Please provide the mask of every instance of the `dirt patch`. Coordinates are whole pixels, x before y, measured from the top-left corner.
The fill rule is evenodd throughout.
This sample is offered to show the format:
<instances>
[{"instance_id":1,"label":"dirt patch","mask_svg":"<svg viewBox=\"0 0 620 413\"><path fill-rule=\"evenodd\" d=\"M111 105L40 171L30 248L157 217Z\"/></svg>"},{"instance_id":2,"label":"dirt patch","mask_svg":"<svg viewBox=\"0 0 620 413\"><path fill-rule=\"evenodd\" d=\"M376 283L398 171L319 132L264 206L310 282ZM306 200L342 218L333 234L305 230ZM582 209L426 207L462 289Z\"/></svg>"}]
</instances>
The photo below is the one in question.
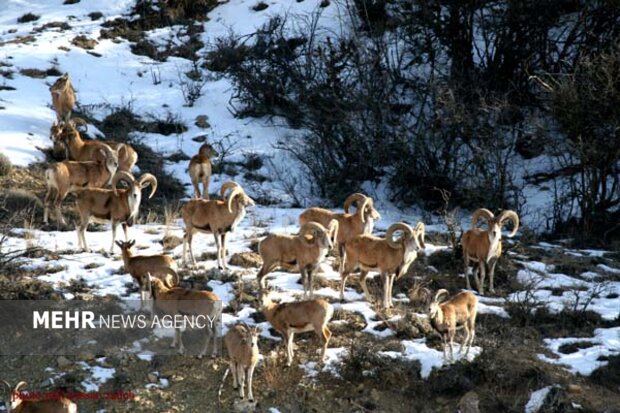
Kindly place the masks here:
<instances>
[{"instance_id":1,"label":"dirt patch","mask_svg":"<svg viewBox=\"0 0 620 413\"><path fill-rule=\"evenodd\" d=\"M20 69L20 74L33 78L42 79L51 76L59 76L63 74L55 67L51 67L51 68L44 70L33 68Z\"/></svg>"},{"instance_id":2,"label":"dirt patch","mask_svg":"<svg viewBox=\"0 0 620 413\"><path fill-rule=\"evenodd\" d=\"M72 39L71 42L73 45L84 49L87 50L92 50L99 43L95 40L87 37L83 35L79 35Z\"/></svg>"},{"instance_id":3,"label":"dirt patch","mask_svg":"<svg viewBox=\"0 0 620 413\"><path fill-rule=\"evenodd\" d=\"M229 261L231 265L239 266L245 268L260 268L262 264L262 260L259 254L252 252L243 252L239 253L236 253L232 255Z\"/></svg>"}]
</instances>

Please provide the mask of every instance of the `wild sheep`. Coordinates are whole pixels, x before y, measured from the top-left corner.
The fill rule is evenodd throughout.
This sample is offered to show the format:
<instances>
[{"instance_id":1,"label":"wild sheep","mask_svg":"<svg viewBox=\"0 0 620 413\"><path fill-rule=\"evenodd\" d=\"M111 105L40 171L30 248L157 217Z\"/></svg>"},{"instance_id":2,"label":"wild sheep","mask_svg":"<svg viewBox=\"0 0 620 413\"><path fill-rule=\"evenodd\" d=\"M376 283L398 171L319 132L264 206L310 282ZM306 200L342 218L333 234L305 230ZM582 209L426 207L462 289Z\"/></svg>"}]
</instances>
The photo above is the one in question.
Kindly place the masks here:
<instances>
[{"instance_id":1,"label":"wild sheep","mask_svg":"<svg viewBox=\"0 0 620 413\"><path fill-rule=\"evenodd\" d=\"M112 180L112 189L83 189L77 193L76 208L80 218L80 222L77 229L79 246L86 252L90 251L86 242L85 233L90 221L106 223L111 221L112 229L112 242L110 250L112 253L116 236L116 231L118 224L122 224L126 242L128 238L127 227L133 225L138 214L141 201L141 191L148 186L152 187L149 199L153 196L157 188L157 180L153 175L145 173L137 180L129 173L121 171L115 174ZM125 189L117 189L116 185L121 181L125 181L129 187Z\"/></svg>"},{"instance_id":2,"label":"wild sheep","mask_svg":"<svg viewBox=\"0 0 620 413\"><path fill-rule=\"evenodd\" d=\"M246 207L254 205L254 201L246 194L241 186L234 182L227 182L222 185L220 192L223 200L216 200L194 199L183 205L181 213L185 226L185 232L183 242L183 264L186 264L187 248L189 244L189 254L193 265L196 264L192 247L193 236L195 232L211 233L214 235L217 251L217 263L219 269L227 269L226 256L226 236L228 232L233 232L246 213ZM228 197L224 195L230 190Z\"/></svg>"},{"instance_id":3,"label":"wild sheep","mask_svg":"<svg viewBox=\"0 0 620 413\"><path fill-rule=\"evenodd\" d=\"M392 290L394 281L406 274L410 265L417 257L419 251L425 248L424 238L425 228L424 224L419 222L414 229L404 223L396 223L391 225L385 234L385 238L381 238L370 235L359 235L346 243L345 250L345 259L342 266L340 298L344 301L344 290L347 278L354 270L361 269L360 281L366 300L373 301L366 285L366 275L372 270L380 272L384 285L382 302L384 308L393 307L392 298ZM395 240L393 235L400 230L403 234L399 239Z\"/></svg>"},{"instance_id":4,"label":"wild sheep","mask_svg":"<svg viewBox=\"0 0 620 413\"><path fill-rule=\"evenodd\" d=\"M97 140L83 140L79 132L75 127L73 120L51 131L56 134L52 139L55 141L60 139L66 147L70 159L78 161L87 161L92 160L95 152L103 145L107 145L118 153L120 171L131 172L138 159L137 153L130 145L107 140L103 141Z\"/></svg>"},{"instance_id":5,"label":"wild sheep","mask_svg":"<svg viewBox=\"0 0 620 413\"><path fill-rule=\"evenodd\" d=\"M61 397L57 399L45 400L23 400L20 396L20 389L21 389L28 384L24 381L20 382L12 389L9 383L3 380L1 382L6 389L7 397L5 404L8 413L77 413L77 405L66 397Z\"/></svg>"},{"instance_id":6,"label":"wild sheep","mask_svg":"<svg viewBox=\"0 0 620 413\"><path fill-rule=\"evenodd\" d=\"M166 315L174 316L178 315L191 316L204 316L204 323L206 336L205 343L198 357L201 358L206 355L209 343L213 337L212 357L216 357L217 349L217 330L222 309L220 298L213 292L176 287L168 288L163 281L148 274L142 288L146 293L147 301L151 298L152 314L157 310ZM178 354L183 354L185 350L182 338L182 332L180 328L175 328L175 336L170 348L175 348L179 345ZM176 275L174 271L169 268L165 270Z\"/></svg>"},{"instance_id":7,"label":"wild sheep","mask_svg":"<svg viewBox=\"0 0 620 413\"><path fill-rule=\"evenodd\" d=\"M263 294L261 297L262 304L261 309L267 320L279 334L281 334L285 343L287 352L287 366L291 366L293 357L293 341L295 333L300 333L314 330L323 345L321 356L321 362L324 362L327 347L332 334L327 326L333 315L333 306L323 299L314 299L306 301L282 303L274 303L271 299L270 294Z\"/></svg>"},{"instance_id":8,"label":"wild sheep","mask_svg":"<svg viewBox=\"0 0 620 413\"><path fill-rule=\"evenodd\" d=\"M260 291L264 290L265 286L264 276L279 267L287 269L298 268L301 274L304 290L304 297L308 296L313 297L313 276L321 263L333 247L333 242L338 232L338 220L332 220L327 228L315 222L309 222L303 225L297 235L275 234L270 234L259 243L258 250L263 260L263 264L257 276Z\"/></svg>"},{"instance_id":9,"label":"wild sheep","mask_svg":"<svg viewBox=\"0 0 620 413\"><path fill-rule=\"evenodd\" d=\"M467 356L471 347L475 334L475 322L477 311L477 299L475 295L470 292L461 292L457 294L450 299L440 303L439 298L445 294L450 294L447 290L441 288L436 294L428 309L429 318L432 326L441 336L444 349L444 359L448 360L447 347L449 344L450 352L449 360L453 361L453 343L456 331L459 327L464 327L467 335L461 345L459 353L463 353L463 346L468 345L464 356Z\"/></svg>"},{"instance_id":10,"label":"wild sheep","mask_svg":"<svg viewBox=\"0 0 620 413\"><path fill-rule=\"evenodd\" d=\"M341 271L344 260L345 250L345 243L362 234L371 234L375 220L380 220L381 216L375 208L373 199L361 193L355 193L346 198L344 205L344 213L338 213L322 208L310 208L304 211L299 217L299 222L301 227L308 222L316 222L326 227L334 219L338 220L339 226L337 241L338 250L341 258ZM354 202L358 207L354 214L349 213L349 209Z\"/></svg>"},{"instance_id":11,"label":"wild sheep","mask_svg":"<svg viewBox=\"0 0 620 413\"><path fill-rule=\"evenodd\" d=\"M511 220L513 224L513 230L507 237L513 237L517 232L519 225L519 218L515 211L509 210L502 211L496 218L490 210L484 208L480 208L475 211L472 216L472 224L473 228L467 231L462 237L461 244L463 248L464 268L467 286L467 289L471 289L469 278L469 264L474 262L478 264L473 273L476 288L480 294L484 294L484 284L485 274L488 269L489 279L489 291L494 294L494 272L497 261L501 255L502 250L501 237L501 229L507 220ZM489 228L485 230L476 227L480 218L486 220ZM477 277L479 272L480 278Z\"/></svg>"},{"instance_id":12,"label":"wild sheep","mask_svg":"<svg viewBox=\"0 0 620 413\"><path fill-rule=\"evenodd\" d=\"M209 199L209 183L212 172L212 166L210 158L219 156L219 154L209 143L204 143L200 148L198 154L192 157L189 163L189 173L194 189L194 197L201 198L200 183L203 185L202 197L205 199Z\"/></svg>"},{"instance_id":13,"label":"wild sheep","mask_svg":"<svg viewBox=\"0 0 620 413\"><path fill-rule=\"evenodd\" d=\"M166 286L170 288L178 285L178 280L175 279L173 275L165 270L170 269L176 272L177 265L172 256L164 255L151 255L147 256L141 255L133 255L131 249L135 244L135 240L126 242L118 241L116 243L121 250L124 266L124 270L129 273L141 288L147 274L162 280ZM141 294L141 299L143 303L145 298Z\"/></svg>"},{"instance_id":14,"label":"wild sheep","mask_svg":"<svg viewBox=\"0 0 620 413\"><path fill-rule=\"evenodd\" d=\"M75 97L75 91L69 78L68 73L65 73L55 81L55 83L49 88L52 98L52 104L56 113L58 121L68 123L71 117L71 113L74 107L76 98Z\"/></svg>"},{"instance_id":15,"label":"wild sheep","mask_svg":"<svg viewBox=\"0 0 620 413\"><path fill-rule=\"evenodd\" d=\"M239 388L239 395L241 399L245 399L244 388L246 376L248 383L248 399L251 404L254 400L252 389L252 383L253 373L259 358L258 340L260 333L259 327L252 328L244 323L235 326L230 329L224 337L224 341L228 352L230 369L233 376L233 385L235 389Z\"/></svg>"},{"instance_id":16,"label":"wild sheep","mask_svg":"<svg viewBox=\"0 0 620 413\"><path fill-rule=\"evenodd\" d=\"M57 221L64 225L66 223L61 211L60 207L68 193L83 188L100 188L111 183L112 178L116 172L118 167L118 158L117 153L112 151L109 147L105 146L98 149L95 155L96 160L80 162L78 161L65 161L56 163L49 167L45 172L45 179L47 188L47 192L45 198L44 219L44 223L48 223L49 211L50 207L56 210Z\"/></svg>"}]
</instances>

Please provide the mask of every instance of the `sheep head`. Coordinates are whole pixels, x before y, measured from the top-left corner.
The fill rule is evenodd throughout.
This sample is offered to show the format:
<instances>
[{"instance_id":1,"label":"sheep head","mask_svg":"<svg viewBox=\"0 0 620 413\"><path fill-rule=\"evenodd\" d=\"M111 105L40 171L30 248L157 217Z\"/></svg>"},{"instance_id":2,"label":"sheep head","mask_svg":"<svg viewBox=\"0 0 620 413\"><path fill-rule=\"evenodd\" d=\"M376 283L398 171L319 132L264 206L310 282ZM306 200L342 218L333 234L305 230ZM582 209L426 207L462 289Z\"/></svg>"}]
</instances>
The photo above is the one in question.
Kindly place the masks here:
<instances>
[{"instance_id":1,"label":"sheep head","mask_svg":"<svg viewBox=\"0 0 620 413\"><path fill-rule=\"evenodd\" d=\"M300 230L300 235L305 242L312 245L317 245L330 251L333 247L334 231L337 231L338 225L336 220L332 220L328 229L316 222L309 222L303 225ZM334 227L334 222L336 223Z\"/></svg>"},{"instance_id":2,"label":"sheep head","mask_svg":"<svg viewBox=\"0 0 620 413\"><path fill-rule=\"evenodd\" d=\"M449 291L445 289L441 289L436 292L435 296L431 302L428 309L428 313L431 318L437 318L441 311L440 304L442 303L438 300L444 295L449 295Z\"/></svg>"},{"instance_id":3,"label":"sheep head","mask_svg":"<svg viewBox=\"0 0 620 413\"><path fill-rule=\"evenodd\" d=\"M402 223L396 223L391 225L386 232L385 238L390 246L395 249L402 248L408 251L419 251L425 248L424 238L425 232L425 225L420 221L413 230L409 225ZM394 234L398 231L402 231L402 236L397 240L394 239Z\"/></svg>"},{"instance_id":4,"label":"sheep head","mask_svg":"<svg viewBox=\"0 0 620 413\"><path fill-rule=\"evenodd\" d=\"M346 198L344 205L344 210L348 215L350 207L354 202L357 207L356 213L360 216L362 222L365 223L371 220L380 220L381 216L378 212L374 207L374 203L373 199L361 193L355 193Z\"/></svg>"},{"instance_id":5,"label":"sheep head","mask_svg":"<svg viewBox=\"0 0 620 413\"><path fill-rule=\"evenodd\" d=\"M496 217L491 211L485 208L479 208L472 214L472 226L476 227L480 218L486 221L488 226L489 236L492 239L501 239L501 230L507 221L511 221L513 224L513 230L507 237L513 237L517 232L519 225L519 218L515 211L511 210L504 210Z\"/></svg>"},{"instance_id":6,"label":"sheep head","mask_svg":"<svg viewBox=\"0 0 620 413\"><path fill-rule=\"evenodd\" d=\"M227 190L231 188L231 191L226 199L229 213L233 213L233 202L239 207L243 207L252 206L256 203L245 193L243 189L239 184L235 182L230 181L224 183L221 188L220 192L223 199Z\"/></svg>"}]
</instances>

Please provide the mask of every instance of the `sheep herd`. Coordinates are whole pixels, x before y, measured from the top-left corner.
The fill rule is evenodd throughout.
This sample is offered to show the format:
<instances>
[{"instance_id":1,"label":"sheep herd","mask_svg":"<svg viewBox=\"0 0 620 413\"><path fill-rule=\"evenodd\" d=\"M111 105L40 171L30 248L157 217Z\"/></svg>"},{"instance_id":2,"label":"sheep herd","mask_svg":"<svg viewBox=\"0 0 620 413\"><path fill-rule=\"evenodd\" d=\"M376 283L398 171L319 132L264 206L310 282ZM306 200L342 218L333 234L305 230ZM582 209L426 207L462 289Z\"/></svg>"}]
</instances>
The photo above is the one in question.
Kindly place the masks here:
<instances>
[{"instance_id":1,"label":"sheep herd","mask_svg":"<svg viewBox=\"0 0 620 413\"><path fill-rule=\"evenodd\" d=\"M287 366L292 364L295 333L314 331L322 343L322 362L331 336L328 325L335 308L324 299L314 298L314 276L332 248L340 257L339 271L341 276L340 297L343 301L346 282L351 273L359 271L361 288L367 301L374 301L366 285L367 274L371 271L379 272L383 286L383 296L378 302L385 309L392 307L393 283L406 274L410 266L425 247L425 225L420 221L413 227L404 222L392 223L383 237L372 235L375 220L382 219L371 197L355 192L344 201L344 212L338 213L322 208L308 208L299 217L299 231L296 235L269 234L257 246L263 263L257 275L257 293L264 317L283 338L287 353ZM156 177L146 172L136 179L131 172L139 156L130 145L111 141L83 140L76 126L80 119L70 118L76 98L69 76L65 73L50 89L57 120L51 128L54 154L68 159L54 164L45 171L46 187L44 222L49 222L49 209L54 209L57 222L66 223L59 208L69 192L76 193L76 210L79 216L77 231L80 249L89 251L85 233L90 221L110 223L112 227L111 252L116 244L121 250L125 269L138 284L143 302L153 303L152 310L169 314L201 314L218 318L222 312L220 298L212 292L180 287L175 260L166 255L144 256L132 254L131 249L135 242L129 240L127 230L136 220L141 203L142 189L151 186L150 197L158 190ZM234 231L254 202L237 182L225 182L220 188L220 199L209 199L209 183L212 172L211 158L219 154L206 142L191 160L188 169L194 189L194 198L183 205L180 212L184 227L182 265L196 265L192 243L195 233L213 234L217 251L217 265L220 270L227 270L227 235ZM501 228L509 219L513 224L512 237L518 229L519 219L515 211L504 211L496 217L487 208L474 211L471 229L462 235L466 288L470 290L469 265L474 264L473 276L476 289L483 295L485 276L489 275L489 290L493 293L493 276L496 263L501 254ZM478 298L467 290L441 302L450 293L442 288L430 301L428 312L431 324L442 337L445 359L453 360L452 348L456 329L464 326L466 336L461 346L468 353L474 339ZM231 327L224 339L229 356L234 385L242 399L247 378L248 399L253 402L252 377L258 358L258 329L243 323ZM268 291L267 275L278 268L300 272L305 296L302 301L275 303ZM36 406L19 411L76 411L75 405L63 399L53 410L35 410ZM201 357L206 355L210 339L214 342L212 355L215 355L215 329L208 331ZM181 354L184 350L181 331L176 329L173 344ZM119 223L124 230L125 242L116 242L116 231ZM477 228L480 218L486 221L488 229ZM126 184L124 188L117 187L121 180Z\"/></svg>"}]
</instances>

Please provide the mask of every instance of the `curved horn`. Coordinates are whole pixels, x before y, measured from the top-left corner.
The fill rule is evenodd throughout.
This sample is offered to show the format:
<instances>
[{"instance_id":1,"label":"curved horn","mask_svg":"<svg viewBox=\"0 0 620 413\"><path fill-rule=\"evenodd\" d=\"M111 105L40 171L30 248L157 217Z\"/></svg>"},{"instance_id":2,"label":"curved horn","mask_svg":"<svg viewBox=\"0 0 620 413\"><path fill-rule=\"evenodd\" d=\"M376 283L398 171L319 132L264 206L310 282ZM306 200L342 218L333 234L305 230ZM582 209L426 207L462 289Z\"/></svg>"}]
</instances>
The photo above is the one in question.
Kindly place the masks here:
<instances>
[{"instance_id":1,"label":"curved horn","mask_svg":"<svg viewBox=\"0 0 620 413\"><path fill-rule=\"evenodd\" d=\"M244 193L243 189L239 186L237 185L231 192L227 200L227 204L229 212L232 213L232 202L235 197L239 195L243 195Z\"/></svg>"},{"instance_id":2,"label":"curved horn","mask_svg":"<svg viewBox=\"0 0 620 413\"><path fill-rule=\"evenodd\" d=\"M14 393L18 393L21 388L27 385L27 382L23 381L21 381L15 386L14 391Z\"/></svg>"},{"instance_id":3,"label":"curved horn","mask_svg":"<svg viewBox=\"0 0 620 413\"><path fill-rule=\"evenodd\" d=\"M117 188L117 186L118 182L122 181L126 181L129 185L133 185L135 182L135 178L129 173L125 171L117 171L113 178L112 179L111 185L116 196L118 195Z\"/></svg>"},{"instance_id":4,"label":"curved horn","mask_svg":"<svg viewBox=\"0 0 620 413\"><path fill-rule=\"evenodd\" d=\"M354 193L350 195L349 195L344 202L344 211L345 213L349 213L349 209L351 205L355 202L357 202L357 210L360 210L360 201L366 200L367 196L361 193Z\"/></svg>"},{"instance_id":5,"label":"curved horn","mask_svg":"<svg viewBox=\"0 0 620 413\"><path fill-rule=\"evenodd\" d=\"M230 181L223 183L220 189L220 194L222 199L226 198L225 197L225 194L228 189L233 189L240 186L238 183L231 181Z\"/></svg>"},{"instance_id":6,"label":"curved horn","mask_svg":"<svg viewBox=\"0 0 620 413\"><path fill-rule=\"evenodd\" d=\"M444 294L449 295L449 294L448 290L444 289L441 289L437 291L434 298L434 302L438 303L439 301L439 297Z\"/></svg>"},{"instance_id":7,"label":"curved horn","mask_svg":"<svg viewBox=\"0 0 620 413\"><path fill-rule=\"evenodd\" d=\"M513 228L512 232L507 236L509 237L513 237L516 233L519 227L519 218L516 212L512 210L503 210L499 215L497 219L501 227L506 220L511 220L513 224Z\"/></svg>"},{"instance_id":8,"label":"curved horn","mask_svg":"<svg viewBox=\"0 0 620 413\"><path fill-rule=\"evenodd\" d=\"M6 381L4 380L0 380L0 384L4 385L6 387L8 396L10 397L12 392L12 388L10 384Z\"/></svg>"},{"instance_id":9,"label":"curved horn","mask_svg":"<svg viewBox=\"0 0 620 413\"><path fill-rule=\"evenodd\" d=\"M424 249L426 248L424 240L425 236L425 224L422 222L418 222L415 228L415 236L416 236L421 247Z\"/></svg>"},{"instance_id":10,"label":"curved horn","mask_svg":"<svg viewBox=\"0 0 620 413\"><path fill-rule=\"evenodd\" d=\"M141 175L138 181L140 188L144 188L150 184L152 188L150 193L148 198L152 198L157 189L157 180L155 176L149 173L146 173Z\"/></svg>"},{"instance_id":11,"label":"curved horn","mask_svg":"<svg viewBox=\"0 0 620 413\"><path fill-rule=\"evenodd\" d=\"M402 244L394 241L393 236L396 231L401 230L404 232L405 236L410 235L408 236L413 236L413 229L409 225L402 223L395 223L390 226L386 232L385 238L390 246L390 247L395 248L399 248Z\"/></svg>"},{"instance_id":12,"label":"curved horn","mask_svg":"<svg viewBox=\"0 0 620 413\"><path fill-rule=\"evenodd\" d=\"M312 241L309 241L305 236L307 232L311 231L326 232L327 230L320 224L316 222L312 221L304 224L300 229L299 234L302 238L302 239L308 243L313 243L316 237L312 234L310 234L314 236L313 237Z\"/></svg>"},{"instance_id":13,"label":"curved horn","mask_svg":"<svg viewBox=\"0 0 620 413\"><path fill-rule=\"evenodd\" d=\"M475 210L472 216L472 218L471 223L472 227L476 227L479 219L482 218L486 220L489 225L490 221L494 219L494 214L489 210L485 208L480 208L476 210Z\"/></svg>"}]
</instances>

